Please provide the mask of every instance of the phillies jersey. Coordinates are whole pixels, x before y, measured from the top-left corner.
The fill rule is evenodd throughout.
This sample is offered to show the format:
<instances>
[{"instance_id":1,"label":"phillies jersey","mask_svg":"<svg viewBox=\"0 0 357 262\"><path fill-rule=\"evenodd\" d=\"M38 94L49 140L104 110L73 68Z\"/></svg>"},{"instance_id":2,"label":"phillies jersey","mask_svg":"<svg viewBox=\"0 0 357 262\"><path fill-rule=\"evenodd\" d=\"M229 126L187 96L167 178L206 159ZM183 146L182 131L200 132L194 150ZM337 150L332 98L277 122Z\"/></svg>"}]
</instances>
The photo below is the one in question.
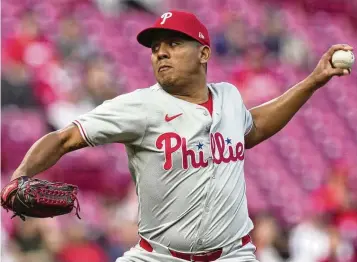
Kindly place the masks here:
<instances>
[{"instance_id":1,"label":"phillies jersey","mask_svg":"<svg viewBox=\"0 0 357 262\"><path fill-rule=\"evenodd\" d=\"M245 153L244 138L253 125L252 116L246 108L236 87L228 83L212 83L207 85L213 100L212 116L205 107L179 99L167 93L159 84L122 95L107 101L90 112L83 115L74 121L88 145L93 146L109 143L125 143L129 161L129 168L136 185L139 204L139 216L138 220L139 234L144 238L178 251L187 252L195 252L220 248L237 241L252 230L253 225L248 215L246 195L246 187L243 170Z\"/></svg>"}]
</instances>

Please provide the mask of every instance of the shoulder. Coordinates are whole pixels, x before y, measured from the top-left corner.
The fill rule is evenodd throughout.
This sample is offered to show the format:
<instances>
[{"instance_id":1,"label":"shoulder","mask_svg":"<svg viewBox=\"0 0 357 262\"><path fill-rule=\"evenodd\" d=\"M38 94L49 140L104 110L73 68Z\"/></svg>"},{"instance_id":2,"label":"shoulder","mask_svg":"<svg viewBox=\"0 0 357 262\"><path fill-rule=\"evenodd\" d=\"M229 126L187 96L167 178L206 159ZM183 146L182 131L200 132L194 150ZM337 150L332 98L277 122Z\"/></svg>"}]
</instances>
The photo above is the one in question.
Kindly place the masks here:
<instances>
[{"instance_id":1,"label":"shoulder","mask_svg":"<svg viewBox=\"0 0 357 262\"><path fill-rule=\"evenodd\" d=\"M237 87L234 85L230 83L226 82L221 82L217 83L211 83L209 84L214 92L216 92L225 96L227 95L236 97L237 95L240 99L241 97L241 95Z\"/></svg>"},{"instance_id":2,"label":"shoulder","mask_svg":"<svg viewBox=\"0 0 357 262\"><path fill-rule=\"evenodd\" d=\"M223 92L230 91L238 91L238 88L234 85L228 82L220 82L218 83L209 83L209 85L210 85L214 88L218 90L225 91Z\"/></svg>"},{"instance_id":3,"label":"shoulder","mask_svg":"<svg viewBox=\"0 0 357 262\"><path fill-rule=\"evenodd\" d=\"M139 104L143 105L151 101L150 97L155 95L157 88L156 90L156 85L145 88L137 89L131 92L122 94L116 97L106 101L103 103L116 104L122 104L122 103L135 105Z\"/></svg>"}]
</instances>

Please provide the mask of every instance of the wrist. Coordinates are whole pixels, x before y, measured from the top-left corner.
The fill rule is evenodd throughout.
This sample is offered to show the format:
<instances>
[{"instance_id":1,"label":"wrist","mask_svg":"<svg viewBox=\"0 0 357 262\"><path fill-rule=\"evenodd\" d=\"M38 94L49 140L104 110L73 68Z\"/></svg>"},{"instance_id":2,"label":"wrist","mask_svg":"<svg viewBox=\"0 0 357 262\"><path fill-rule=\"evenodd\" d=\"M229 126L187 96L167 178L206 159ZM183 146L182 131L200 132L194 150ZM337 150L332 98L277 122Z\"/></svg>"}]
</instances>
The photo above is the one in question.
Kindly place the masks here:
<instances>
[{"instance_id":1,"label":"wrist","mask_svg":"<svg viewBox=\"0 0 357 262\"><path fill-rule=\"evenodd\" d=\"M11 181L18 178L23 176L27 176L25 172L18 170L16 170L11 177L10 181Z\"/></svg>"},{"instance_id":2,"label":"wrist","mask_svg":"<svg viewBox=\"0 0 357 262\"><path fill-rule=\"evenodd\" d=\"M320 88L322 86L317 79L317 78L312 72L306 79L305 77L304 83L304 87L305 85L306 89L312 92L314 92Z\"/></svg>"}]
</instances>

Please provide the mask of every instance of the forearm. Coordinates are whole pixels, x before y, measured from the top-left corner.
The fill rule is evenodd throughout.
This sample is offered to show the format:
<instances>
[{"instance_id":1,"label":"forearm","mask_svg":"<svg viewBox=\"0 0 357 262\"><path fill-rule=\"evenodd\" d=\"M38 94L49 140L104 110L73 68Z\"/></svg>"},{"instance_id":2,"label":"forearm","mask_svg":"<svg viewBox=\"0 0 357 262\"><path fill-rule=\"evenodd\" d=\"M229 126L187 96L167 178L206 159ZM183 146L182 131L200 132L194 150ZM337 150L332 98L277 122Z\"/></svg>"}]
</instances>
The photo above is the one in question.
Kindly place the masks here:
<instances>
[{"instance_id":1,"label":"forearm","mask_svg":"<svg viewBox=\"0 0 357 262\"><path fill-rule=\"evenodd\" d=\"M316 84L313 80L309 77L304 80L288 90L282 95L268 102L257 107L251 109L250 111L252 115L254 123L257 133L257 138L256 144L261 142L275 134L281 130L291 119L296 113L306 102L313 94L318 88Z\"/></svg>"},{"instance_id":2,"label":"forearm","mask_svg":"<svg viewBox=\"0 0 357 262\"><path fill-rule=\"evenodd\" d=\"M52 132L38 140L30 149L25 156L22 162L13 174L11 180L21 176L27 176L32 177L48 169L54 165L67 151L64 146L65 142L60 136L58 132Z\"/></svg>"}]
</instances>

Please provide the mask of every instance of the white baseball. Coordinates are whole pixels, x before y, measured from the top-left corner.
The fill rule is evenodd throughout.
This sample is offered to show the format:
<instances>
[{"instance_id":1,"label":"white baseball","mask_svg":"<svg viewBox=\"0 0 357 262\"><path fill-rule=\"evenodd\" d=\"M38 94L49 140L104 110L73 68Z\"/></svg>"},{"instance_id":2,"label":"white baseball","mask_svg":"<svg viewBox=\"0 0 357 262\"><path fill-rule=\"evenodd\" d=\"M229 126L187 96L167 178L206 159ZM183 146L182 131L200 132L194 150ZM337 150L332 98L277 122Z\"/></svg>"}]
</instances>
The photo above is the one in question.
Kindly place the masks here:
<instances>
[{"instance_id":1,"label":"white baseball","mask_svg":"<svg viewBox=\"0 0 357 262\"><path fill-rule=\"evenodd\" d=\"M353 52L349 51L341 50L339 50L335 52L332 57L332 65L336 68L346 69L350 69L354 63L355 58Z\"/></svg>"}]
</instances>

